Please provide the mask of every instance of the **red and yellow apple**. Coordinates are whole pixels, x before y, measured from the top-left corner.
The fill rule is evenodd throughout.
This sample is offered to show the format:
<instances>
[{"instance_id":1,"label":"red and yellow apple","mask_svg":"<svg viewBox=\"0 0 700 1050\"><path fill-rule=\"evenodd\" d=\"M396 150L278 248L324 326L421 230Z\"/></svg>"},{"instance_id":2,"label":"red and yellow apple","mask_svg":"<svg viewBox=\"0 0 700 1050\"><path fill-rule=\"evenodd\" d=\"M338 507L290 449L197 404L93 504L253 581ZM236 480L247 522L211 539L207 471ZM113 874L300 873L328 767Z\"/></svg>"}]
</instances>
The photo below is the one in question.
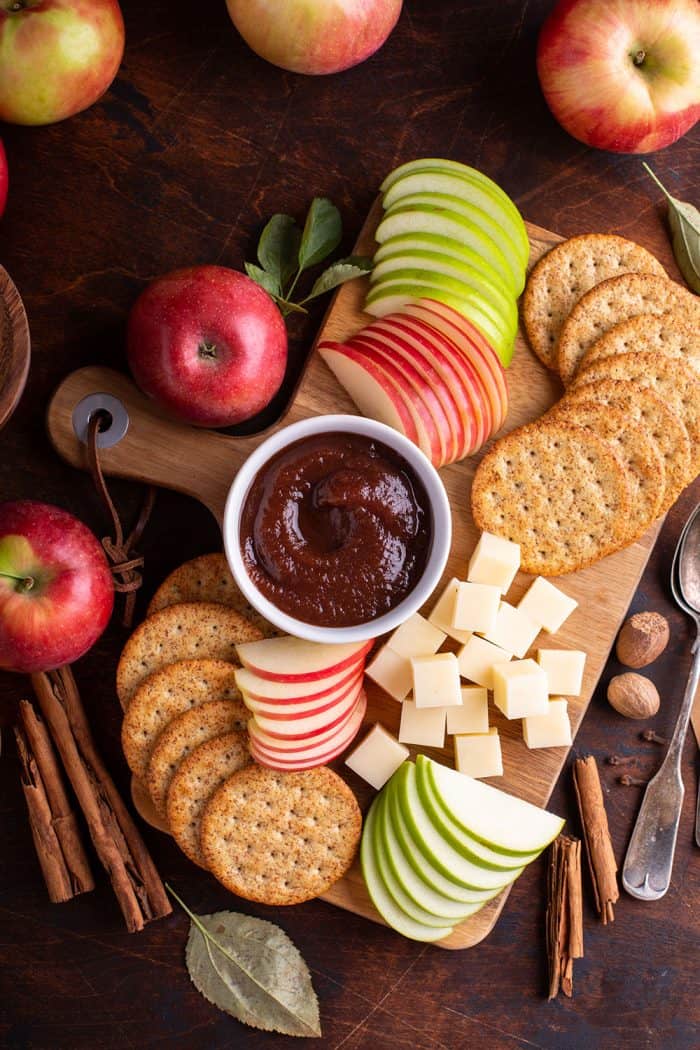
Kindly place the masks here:
<instances>
[{"instance_id":1,"label":"red and yellow apple","mask_svg":"<svg viewBox=\"0 0 700 1050\"><path fill-rule=\"evenodd\" d=\"M93 645L107 626L113 608L114 592L112 576L102 547L87 527L66 511L34 500L0 503L0 669L29 673L47 670L75 661Z\"/></svg>"},{"instance_id":2,"label":"red and yellow apple","mask_svg":"<svg viewBox=\"0 0 700 1050\"><path fill-rule=\"evenodd\" d=\"M547 18L540 33L537 52L537 69L544 96L556 120L574 137L595 148L624 153L648 153L670 145L688 131L700 118L700 3L696 0L560 0Z\"/></svg>"},{"instance_id":3,"label":"red and yellow apple","mask_svg":"<svg viewBox=\"0 0 700 1050\"><path fill-rule=\"evenodd\" d=\"M271 298L260 286L240 272L220 266L200 266L173 272L149 284L132 309L128 320L127 353L132 374L141 389L177 419L202 427L224 427L246 420L267 406L281 385L287 364L287 336L282 316Z\"/></svg>"},{"instance_id":4,"label":"red and yellow apple","mask_svg":"<svg viewBox=\"0 0 700 1050\"><path fill-rule=\"evenodd\" d=\"M360 63L372 55L385 41L393 29L401 12L402 0L287 0L283 5L277 0L226 0L231 19L246 43L260 56L273 64L294 72L306 74L327 74L342 71Z\"/></svg>"},{"instance_id":5,"label":"red and yellow apple","mask_svg":"<svg viewBox=\"0 0 700 1050\"><path fill-rule=\"evenodd\" d=\"M89 107L107 90L117 73L124 51L124 24L117 0L4 0L0 4L0 120L22 125L46 125L65 119Z\"/></svg>"}]
</instances>

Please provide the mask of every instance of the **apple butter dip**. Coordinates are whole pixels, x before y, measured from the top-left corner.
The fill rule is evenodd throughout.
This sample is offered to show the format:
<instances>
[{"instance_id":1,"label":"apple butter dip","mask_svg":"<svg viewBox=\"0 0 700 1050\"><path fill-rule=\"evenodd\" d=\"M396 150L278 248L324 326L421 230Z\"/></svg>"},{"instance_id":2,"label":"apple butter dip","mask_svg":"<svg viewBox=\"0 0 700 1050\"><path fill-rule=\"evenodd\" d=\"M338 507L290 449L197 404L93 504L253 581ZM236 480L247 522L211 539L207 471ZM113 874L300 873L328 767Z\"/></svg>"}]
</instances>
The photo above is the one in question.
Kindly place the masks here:
<instances>
[{"instance_id":1,"label":"apple butter dip","mask_svg":"<svg viewBox=\"0 0 700 1050\"><path fill-rule=\"evenodd\" d=\"M411 467L400 455L382 443L357 434L340 432L303 437L271 458L258 472L246 496L241 521L241 551L248 575L263 595L281 610L303 622L326 627L344 627L367 623L395 608L413 588L423 572L430 551L432 522L427 492Z\"/></svg>"}]
</instances>

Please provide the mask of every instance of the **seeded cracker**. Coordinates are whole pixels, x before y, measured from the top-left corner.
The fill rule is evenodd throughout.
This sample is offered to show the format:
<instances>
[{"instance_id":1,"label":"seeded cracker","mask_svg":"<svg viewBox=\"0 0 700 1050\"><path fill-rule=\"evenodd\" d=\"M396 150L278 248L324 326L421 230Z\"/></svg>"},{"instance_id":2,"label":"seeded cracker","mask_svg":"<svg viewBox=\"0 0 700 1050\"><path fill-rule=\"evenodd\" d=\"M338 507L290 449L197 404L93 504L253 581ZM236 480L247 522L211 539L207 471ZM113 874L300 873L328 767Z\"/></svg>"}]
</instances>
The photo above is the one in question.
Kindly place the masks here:
<instances>
[{"instance_id":1,"label":"seeded cracker","mask_svg":"<svg viewBox=\"0 0 700 1050\"><path fill-rule=\"evenodd\" d=\"M598 338L586 352L578 367L582 370L590 365L606 358L632 352L659 352L669 357L683 360L700 375L700 317L694 324L687 310L681 308L667 312L657 317L645 315L632 318L617 325ZM698 309L700 309L700 299L697 299Z\"/></svg>"},{"instance_id":2,"label":"seeded cracker","mask_svg":"<svg viewBox=\"0 0 700 1050\"><path fill-rule=\"evenodd\" d=\"M296 904L320 895L345 874L352 862L358 846L362 823L359 807L352 791L337 774L325 767L297 772L281 772L252 764L227 780L210 799L202 816L201 847L208 868L223 885L240 897L270 905Z\"/></svg>"},{"instance_id":3,"label":"seeded cracker","mask_svg":"<svg viewBox=\"0 0 700 1050\"><path fill-rule=\"evenodd\" d=\"M522 315L527 336L533 350L547 367L556 370L556 351L562 325L580 298L594 286L602 281L628 272L649 273L665 276L664 268L651 253L633 242L614 235L590 234L572 238L555 246L535 266L528 280L523 299Z\"/></svg>"}]
</instances>

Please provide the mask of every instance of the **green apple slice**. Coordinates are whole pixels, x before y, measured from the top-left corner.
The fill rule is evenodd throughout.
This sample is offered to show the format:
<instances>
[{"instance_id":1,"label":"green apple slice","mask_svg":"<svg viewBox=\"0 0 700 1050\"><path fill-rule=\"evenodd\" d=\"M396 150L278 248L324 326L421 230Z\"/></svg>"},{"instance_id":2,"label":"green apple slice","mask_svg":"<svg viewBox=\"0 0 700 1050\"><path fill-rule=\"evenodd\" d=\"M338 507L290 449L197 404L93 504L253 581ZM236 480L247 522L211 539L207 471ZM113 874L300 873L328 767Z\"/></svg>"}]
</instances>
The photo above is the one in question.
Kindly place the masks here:
<instances>
[{"instance_id":1,"label":"green apple slice","mask_svg":"<svg viewBox=\"0 0 700 1050\"><path fill-rule=\"evenodd\" d=\"M467 178L478 180L489 187L493 193L501 197L504 201L512 204L512 200L501 186L483 172L468 165L452 160L437 158L419 158L400 165L387 175L380 187L380 192L385 193L398 181L417 172L423 173L428 172L445 173Z\"/></svg>"},{"instance_id":2,"label":"green apple slice","mask_svg":"<svg viewBox=\"0 0 700 1050\"><path fill-rule=\"evenodd\" d=\"M465 858L444 838L433 824L421 801L416 787L415 766L407 761L397 773L398 802L412 836L421 850L434 866L445 875L466 888L486 890L499 890L514 881L523 869L511 869L507 871L496 871L484 867Z\"/></svg>"},{"instance_id":3,"label":"green apple slice","mask_svg":"<svg viewBox=\"0 0 700 1050\"><path fill-rule=\"evenodd\" d=\"M473 204L487 213L494 221L500 225L511 240L521 262L526 266L529 256L529 242L524 222L515 204L490 180L486 179L478 173L473 174L467 169L463 172L452 172L427 169L419 169L399 177L388 189L383 198L384 209L388 209L399 201L413 194L445 194Z\"/></svg>"},{"instance_id":4,"label":"green apple slice","mask_svg":"<svg viewBox=\"0 0 700 1050\"><path fill-rule=\"evenodd\" d=\"M374 838L377 801L381 796L377 796L365 819L360 852L360 858L362 871L369 895L376 909L387 924L401 934L411 939L427 942L441 940L453 931L448 927L430 927L414 921L399 908L389 893L382 879L376 860Z\"/></svg>"},{"instance_id":5,"label":"green apple slice","mask_svg":"<svg viewBox=\"0 0 700 1050\"><path fill-rule=\"evenodd\" d=\"M405 239L399 237L387 242L378 249L370 276L372 282L389 271L404 267L429 269L451 276L469 280L469 275L476 275L491 288L495 289L500 298L510 301L513 297L510 289L502 280L497 271L492 268L482 256L457 243L457 252L444 251L439 245L423 245L405 246L400 242ZM414 240L409 234L408 241Z\"/></svg>"},{"instance_id":6,"label":"green apple slice","mask_svg":"<svg viewBox=\"0 0 700 1050\"><path fill-rule=\"evenodd\" d=\"M539 850L531 853L517 856L500 852L487 846L471 835L460 825L455 822L452 817L436 798L427 772L428 768L423 755L418 755L416 762L416 786L422 802L429 816L442 835L461 853L471 860L497 871L509 871L531 862L539 856Z\"/></svg>"},{"instance_id":7,"label":"green apple slice","mask_svg":"<svg viewBox=\"0 0 700 1050\"><path fill-rule=\"evenodd\" d=\"M563 819L503 791L423 757L435 796L460 827L478 840L501 852L514 855L525 864L524 855L541 852L560 832L564 824Z\"/></svg>"},{"instance_id":8,"label":"green apple slice","mask_svg":"<svg viewBox=\"0 0 700 1050\"><path fill-rule=\"evenodd\" d=\"M517 298L524 284L524 271L515 272L498 243L473 221L459 212L428 203L408 205L400 203L385 213L375 232L375 240L381 245L394 236L410 233L421 233L436 234L452 240L456 240L483 257L492 268L496 270L512 295Z\"/></svg>"},{"instance_id":9,"label":"green apple slice","mask_svg":"<svg viewBox=\"0 0 700 1050\"><path fill-rule=\"evenodd\" d=\"M523 255L508 232L486 212L470 203L452 195L429 193L419 193L400 198L393 207L386 209L385 214L390 215L396 210L409 207L433 207L460 215L475 225L496 243L507 260L516 286L520 292L524 286L527 257Z\"/></svg>"},{"instance_id":10,"label":"green apple slice","mask_svg":"<svg viewBox=\"0 0 700 1050\"><path fill-rule=\"evenodd\" d=\"M504 294L513 295L512 286L501 277L499 271L492 266L482 253L468 246L463 241L444 235L418 231L392 235L380 245L375 252L373 259L375 266L394 254L411 254L418 251L427 251L441 254L481 269L492 283L497 283Z\"/></svg>"}]
</instances>

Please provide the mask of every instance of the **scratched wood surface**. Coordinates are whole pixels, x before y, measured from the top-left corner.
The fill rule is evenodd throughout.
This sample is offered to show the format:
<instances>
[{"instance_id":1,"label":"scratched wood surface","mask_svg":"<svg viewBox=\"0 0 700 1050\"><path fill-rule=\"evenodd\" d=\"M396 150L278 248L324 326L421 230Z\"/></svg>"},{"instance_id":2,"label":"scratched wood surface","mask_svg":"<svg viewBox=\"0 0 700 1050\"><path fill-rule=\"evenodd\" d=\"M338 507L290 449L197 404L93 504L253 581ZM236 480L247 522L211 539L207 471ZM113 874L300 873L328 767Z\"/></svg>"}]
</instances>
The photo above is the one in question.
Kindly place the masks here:
<instances>
[{"instance_id":1,"label":"scratched wood surface","mask_svg":"<svg viewBox=\"0 0 700 1050\"><path fill-rule=\"evenodd\" d=\"M29 312L34 354L26 394L0 437L0 488L3 498L42 497L76 512L101 535L108 531L88 478L54 455L43 431L49 397L66 374L89 363L124 370L123 332L127 310L146 281L178 265L216 261L236 267L251 258L263 221L277 210L302 216L312 194L327 194L342 210L346 231L341 250L349 253L383 176L395 163L420 155L447 155L481 167L503 184L531 221L567 236L588 230L615 231L662 253L666 242L663 210L637 159L596 153L571 140L553 123L540 96L534 71L534 43L550 0L428 4L407 0L400 23L387 46L365 65L338 77L306 79L277 71L250 54L235 36L222 3L191 8L158 0L146 5L124 0L128 52L119 77L102 103L75 119L48 129L1 128L11 167L11 197L0 227L0 259L16 283ZM691 821L696 786L695 747L689 739L682 766L687 793L671 892L656 906L622 898L613 927L598 925L586 885L586 958L577 964L575 999L544 1002L543 863L534 864L518 882L494 931L472 952L447 952L405 941L385 928L320 901L287 910L239 906L283 925L308 960L321 1003L325 1048L349 1050L448 1048L595 1050L685 1050L700 1043L696 969L700 888ZM246 1029L210 1007L189 984L182 962L188 922L180 913L133 938L125 933L104 876L95 892L62 907L47 904L22 808L16 762L4 733L0 773L0 1043L14 1050L73 1050L275 1048L282 1039ZM641 792L617 786L618 769L605 764L613 752L631 758L630 772L647 777L659 764L659 748L639 740L639 726L619 718L604 702L605 683L620 667L610 659L577 737L577 749L599 758L617 858L623 855ZM666 581L669 559L683 520L700 495L697 485L670 513L633 600L633 609L656 608L670 617L673 638L667 652L648 670L662 693L662 708L651 724L661 734L671 728L688 668L689 623L669 602ZM187 557L216 548L219 530L208 510L184 496L162 492L145 541L146 575L140 611L165 573ZM125 795L130 781L119 748L119 714L109 688L124 635L117 622L76 669L101 749ZM147 839L162 873L195 909L204 912L237 905L223 889L191 866L166 837L147 830ZM700 127L651 162L677 196L699 202ZM289 385L257 429L278 414L321 320L321 307L293 324ZM6 725L26 685L18 678L0 675L0 717ZM578 829L568 768L549 803ZM114 493L127 519L136 513L140 487L115 481Z\"/></svg>"}]
</instances>

